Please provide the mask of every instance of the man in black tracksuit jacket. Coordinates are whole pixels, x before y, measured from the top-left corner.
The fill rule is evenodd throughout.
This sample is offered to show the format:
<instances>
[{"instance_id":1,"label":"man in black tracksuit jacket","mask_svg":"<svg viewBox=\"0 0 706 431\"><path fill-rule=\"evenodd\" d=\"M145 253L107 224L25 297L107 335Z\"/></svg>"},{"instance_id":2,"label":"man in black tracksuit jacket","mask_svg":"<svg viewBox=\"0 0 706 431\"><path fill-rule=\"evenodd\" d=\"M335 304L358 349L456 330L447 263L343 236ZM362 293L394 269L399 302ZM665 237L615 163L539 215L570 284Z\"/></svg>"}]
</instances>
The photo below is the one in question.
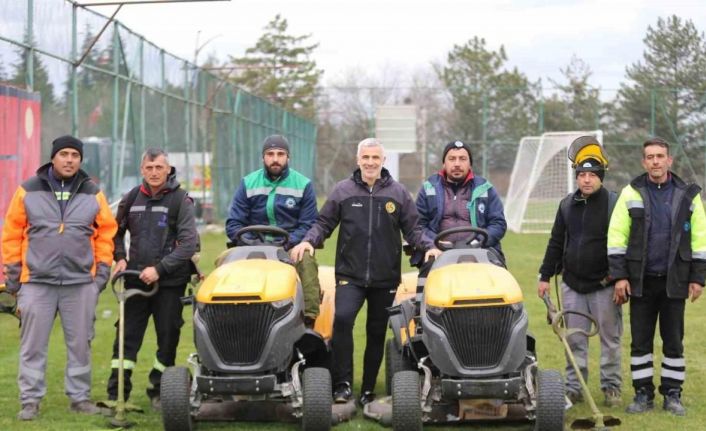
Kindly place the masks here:
<instances>
[{"instance_id":1,"label":"man in black tracksuit jacket","mask_svg":"<svg viewBox=\"0 0 706 431\"><path fill-rule=\"evenodd\" d=\"M423 237L415 204L406 188L394 180L383 166L384 150L380 142L373 138L362 140L358 147L358 168L349 179L337 183L321 210L317 220L299 245L294 248L292 255L296 259L305 252L313 253L313 247L321 247L325 239L340 225L335 260L336 291L334 324L332 341L334 396L336 402L347 402L352 399L351 383L353 379L353 326L358 312L367 298L366 344L360 404L365 404L373 400L378 371L383 355L388 316L387 307L391 306L401 278L401 232L409 243L424 251L434 246Z\"/></svg>"},{"instance_id":2,"label":"man in black tracksuit jacket","mask_svg":"<svg viewBox=\"0 0 706 431\"><path fill-rule=\"evenodd\" d=\"M183 320L182 315L183 306L180 300L192 273L191 259L199 247L199 239L196 227L193 202L177 181L175 168L169 166L166 153L159 149L148 149L143 156L141 167L143 183L124 196L119 205L117 213L119 228L114 240L115 245L114 258L116 262L115 272L127 269L142 271L139 278L126 278L125 288L146 288L147 284L159 282L159 292L152 297L134 296L128 299L125 306L125 338L124 342L125 396L127 401L132 388L131 377L143 339L149 317L153 316L156 331L158 347L149 379L153 387L146 390L154 408L160 408L160 385L162 373L166 367L174 365ZM107 387L109 399L117 400L118 354L118 340L116 332L111 365L112 370ZM129 257L126 253L124 237L127 230L130 234Z\"/></svg>"}]
</instances>

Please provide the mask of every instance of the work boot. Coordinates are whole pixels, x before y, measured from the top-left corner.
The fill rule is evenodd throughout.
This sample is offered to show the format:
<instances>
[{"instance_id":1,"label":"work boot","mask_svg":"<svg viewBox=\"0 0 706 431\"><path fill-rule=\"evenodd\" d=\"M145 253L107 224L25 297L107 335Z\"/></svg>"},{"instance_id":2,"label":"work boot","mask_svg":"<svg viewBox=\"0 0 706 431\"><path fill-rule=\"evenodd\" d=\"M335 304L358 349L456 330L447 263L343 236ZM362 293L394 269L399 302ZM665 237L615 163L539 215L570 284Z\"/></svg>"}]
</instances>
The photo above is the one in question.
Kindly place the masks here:
<instances>
[{"instance_id":1,"label":"work boot","mask_svg":"<svg viewBox=\"0 0 706 431\"><path fill-rule=\"evenodd\" d=\"M20 412L17 415L17 419L23 421L29 421L33 420L37 417L39 408L39 403L26 403L22 405Z\"/></svg>"},{"instance_id":2,"label":"work boot","mask_svg":"<svg viewBox=\"0 0 706 431\"><path fill-rule=\"evenodd\" d=\"M639 414L654 409L654 398L653 394L650 394L647 389L641 388L637 390L637 391L632 403L626 408L626 412L632 414Z\"/></svg>"},{"instance_id":3,"label":"work boot","mask_svg":"<svg viewBox=\"0 0 706 431\"><path fill-rule=\"evenodd\" d=\"M358 400L359 407L363 407L369 403L375 400L376 396L376 394L371 391L364 391L360 396Z\"/></svg>"},{"instance_id":4,"label":"work boot","mask_svg":"<svg viewBox=\"0 0 706 431\"><path fill-rule=\"evenodd\" d=\"M664 396L663 409L674 415L679 416L685 416L686 411L681 401L679 389L673 389L668 391L666 395Z\"/></svg>"},{"instance_id":5,"label":"work boot","mask_svg":"<svg viewBox=\"0 0 706 431\"><path fill-rule=\"evenodd\" d=\"M353 396L351 387L350 383L346 382L341 382L336 385L333 396L334 402L341 404L347 403L351 400Z\"/></svg>"},{"instance_id":6,"label":"work boot","mask_svg":"<svg viewBox=\"0 0 706 431\"><path fill-rule=\"evenodd\" d=\"M84 400L82 401L72 402L70 405L70 411L76 413L88 415L96 415L102 413L101 409L92 402L88 400Z\"/></svg>"},{"instance_id":7,"label":"work boot","mask_svg":"<svg viewBox=\"0 0 706 431\"><path fill-rule=\"evenodd\" d=\"M621 391L617 388L608 388L603 391L605 399L603 404L608 407L619 407L622 403Z\"/></svg>"}]
</instances>

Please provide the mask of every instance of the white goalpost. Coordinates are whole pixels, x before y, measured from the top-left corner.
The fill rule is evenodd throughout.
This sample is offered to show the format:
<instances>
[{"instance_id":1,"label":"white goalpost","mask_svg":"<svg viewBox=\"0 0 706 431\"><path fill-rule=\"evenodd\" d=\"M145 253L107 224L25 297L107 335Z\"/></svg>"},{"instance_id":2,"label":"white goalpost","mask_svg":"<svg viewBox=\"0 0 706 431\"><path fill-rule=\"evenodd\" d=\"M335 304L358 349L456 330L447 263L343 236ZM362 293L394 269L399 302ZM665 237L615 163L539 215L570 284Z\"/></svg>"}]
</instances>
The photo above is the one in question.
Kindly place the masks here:
<instances>
[{"instance_id":1,"label":"white goalpost","mask_svg":"<svg viewBox=\"0 0 706 431\"><path fill-rule=\"evenodd\" d=\"M576 138L587 135L595 136L602 146L603 140L602 130L586 131L547 132L540 136L524 137L520 140L504 206L508 228L514 232L531 233L549 233L552 227L560 200L575 189L575 179L571 164L567 156L567 149Z\"/></svg>"}]
</instances>

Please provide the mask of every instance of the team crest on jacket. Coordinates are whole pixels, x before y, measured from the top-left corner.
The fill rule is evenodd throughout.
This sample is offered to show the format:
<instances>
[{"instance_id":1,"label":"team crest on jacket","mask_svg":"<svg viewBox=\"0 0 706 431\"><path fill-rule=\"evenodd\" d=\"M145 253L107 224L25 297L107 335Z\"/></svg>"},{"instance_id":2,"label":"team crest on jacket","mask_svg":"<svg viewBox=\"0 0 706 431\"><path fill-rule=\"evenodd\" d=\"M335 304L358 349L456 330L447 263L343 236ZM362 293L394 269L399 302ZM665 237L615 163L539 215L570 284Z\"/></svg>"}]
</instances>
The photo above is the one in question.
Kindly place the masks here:
<instances>
[{"instance_id":1,"label":"team crest on jacket","mask_svg":"<svg viewBox=\"0 0 706 431\"><path fill-rule=\"evenodd\" d=\"M478 208L478 210L482 215L485 211L485 207L484 203L479 203Z\"/></svg>"},{"instance_id":2,"label":"team crest on jacket","mask_svg":"<svg viewBox=\"0 0 706 431\"><path fill-rule=\"evenodd\" d=\"M389 201L391 202L387 202L385 206L386 211L391 214L396 210L396 207L394 203L394 202Z\"/></svg>"},{"instance_id":3,"label":"team crest on jacket","mask_svg":"<svg viewBox=\"0 0 706 431\"><path fill-rule=\"evenodd\" d=\"M286 199L285 204L287 208L292 208L294 207L296 202L295 202L294 198L289 197L289 198Z\"/></svg>"}]
</instances>

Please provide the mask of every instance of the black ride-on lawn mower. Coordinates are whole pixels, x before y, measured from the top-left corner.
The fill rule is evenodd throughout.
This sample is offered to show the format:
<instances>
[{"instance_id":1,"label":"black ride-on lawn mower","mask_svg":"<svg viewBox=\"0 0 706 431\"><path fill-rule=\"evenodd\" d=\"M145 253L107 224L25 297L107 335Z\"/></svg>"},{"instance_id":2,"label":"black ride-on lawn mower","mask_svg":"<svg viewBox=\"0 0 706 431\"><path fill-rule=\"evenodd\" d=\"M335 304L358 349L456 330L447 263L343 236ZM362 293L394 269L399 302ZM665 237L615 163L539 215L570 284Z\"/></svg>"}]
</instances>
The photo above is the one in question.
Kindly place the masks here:
<instances>
[{"instance_id":1,"label":"black ride-on lawn mower","mask_svg":"<svg viewBox=\"0 0 706 431\"><path fill-rule=\"evenodd\" d=\"M436 246L444 252L433 263L422 292L393 306L390 321L395 336L387 345L386 377L391 398L368 404L365 409L366 416L392 425L393 430L421 430L423 424L471 421L534 421L536 431L562 431L564 427L565 396L562 376L558 371L540 369L536 357L534 337L527 331L528 317L523 305L523 296L520 286L504 265L503 259L492 249L487 248L487 231L478 228L460 227L442 231L435 239ZM469 233L468 239L451 244L444 239L457 233Z\"/></svg>"},{"instance_id":2,"label":"black ride-on lawn mower","mask_svg":"<svg viewBox=\"0 0 706 431\"><path fill-rule=\"evenodd\" d=\"M319 334L305 326L303 291L294 266L287 263L289 257L282 247L288 242L288 233L282 229L270 226L249 226L237 232L237 241L246 245L228 249L218 259L216 269L204 280L195 297L186 298L193 306L194 339L196 350L189 358L190 370L185 367L170 367L165 370L161 384L163 425L166 431L192 430L197 420L301 421L302 429L308 431L330 430L332 422L331 376L326 366L327 344Z\"/></svg>"}]
</instances>

